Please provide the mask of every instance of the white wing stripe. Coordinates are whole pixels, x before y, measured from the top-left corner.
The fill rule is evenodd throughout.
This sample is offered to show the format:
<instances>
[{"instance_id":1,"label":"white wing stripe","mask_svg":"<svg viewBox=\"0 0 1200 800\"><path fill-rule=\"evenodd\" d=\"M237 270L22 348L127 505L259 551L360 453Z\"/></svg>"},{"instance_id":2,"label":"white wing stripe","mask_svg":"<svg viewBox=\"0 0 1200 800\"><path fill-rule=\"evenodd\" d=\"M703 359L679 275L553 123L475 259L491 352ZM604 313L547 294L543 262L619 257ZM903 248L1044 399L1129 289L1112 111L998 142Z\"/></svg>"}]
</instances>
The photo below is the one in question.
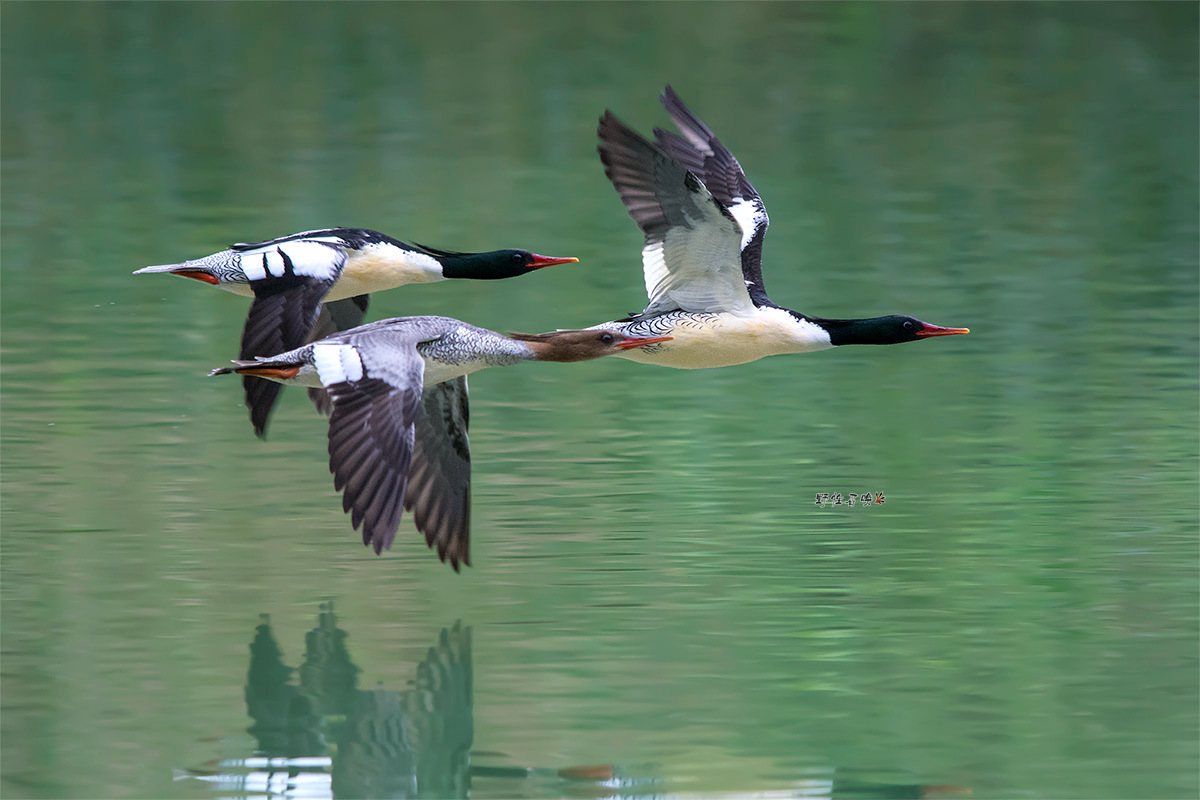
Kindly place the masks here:
<instances>
[{"instance_id":1,"label":"white wing stripe","mask_svg":"<svg viewBox=\"0 0 1200 800\"><path fill-rule=\"evenodd\" d=\"M291 261L291 270L295 275L320 280L334 280L346 259L346 254L338 240L329 240L329 244L323 243L326 238L314 239L299 241L291 241L239 253L242 270L249 281L263 280L269 277L282 278L288 271L288 261Z\"/></svg>"},{"instance_id":2,"label":"white wing stripe","mask_svg":"<svg viewBox=\"0 0 1200 800\"><path fill-rule=\"evenodd\" d=\"M274 254L279 257L282 270L282 257L278 256L278 251L284 252L291 261L295 274L325 280L335 278L338 266L346 259L343 251L315 241L306 241L290 242L279 246Z\"/></svg>"},{"instance_id":3,"label":"white wing stripe","mask_svg":"<svg viewBox=\"0 0 1200 800\"><path fill-rule=\"evenodd\" d=\"M327 387L333 384L349 381L357 381L362 379L364 372L362 361L354 346L340 344L316 344L313 348L313 360L322 384Z\"/></svg>"},{"instance_id":4,"label":"white wing stripe","mask_svg":"<svg viewBox=\"0 0 1200 800\"><path fill-rule=\"evenodd\" d=\"M264 280L266 277L266 271L263 265L263 260L255 254L249 255L240 255L240 259L242 270L248 281L252 281Z\"/></svg>"},{"instance_id":5,"label":"white wing stripe","mask_svg":"<svg viewBox=\"0 0 1200 800\"><path fill-rule=\"evenodd\" d=\"M742 250L747 246L757 230L766 222L766 215L761 205L761 201L735 197L727 208L740 226L742 235L741 244Z\"/></svg>"},{"instance_id":6,"label":"white wing stripe","mask_svg":"<svg viewBox=\"0 0 1200 800\"><path fill-rule=\"evenodd\" d=\"M264 252L262 256L265 270L275 277L281 277L285 274L286 264L279 252Z\"/></svg>"}]
</instances>

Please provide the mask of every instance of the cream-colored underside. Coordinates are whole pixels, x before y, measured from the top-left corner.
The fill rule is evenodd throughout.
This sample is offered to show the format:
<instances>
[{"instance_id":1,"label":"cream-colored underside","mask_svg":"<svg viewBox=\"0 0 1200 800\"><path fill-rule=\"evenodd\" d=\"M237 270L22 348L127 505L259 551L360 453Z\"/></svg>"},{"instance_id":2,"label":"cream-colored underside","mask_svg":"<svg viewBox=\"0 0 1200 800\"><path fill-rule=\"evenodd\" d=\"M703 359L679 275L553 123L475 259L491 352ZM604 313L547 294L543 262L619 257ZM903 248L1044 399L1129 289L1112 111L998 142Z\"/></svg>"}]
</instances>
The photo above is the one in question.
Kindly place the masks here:
<instances>
[{"instance_id":1,"label":"cream-colored underside","mask_svg":"<svg viewBox=\"0 0 1200 800\"><path fill-rule=\"evenodd\" d=\"M327 302L389 289L408 284L435 282L443 280L440 264L434 258L422 254L402 251L392 246L368 245L359 251L351 253L339 279L326 297ZM397 257L402 252L403 258Z\"/></svg>"},{"instance_id":2,"label":"cream-colored underside","mask_svg":"<svg viewBox=\"0 0 1200 800\"><path fill-rule=\"evenodd\" d=\"M645 348L636 348L620 353L620 357L639 362L683 369L698 369L728 366L751 362L770 355L817 351L832 347L827 331L814 324L800 320L778 308L757 308L753 315L745 317L724 313L682 319L662 334L674 336L674 340Z\"/></svg>"},{"instance_id":3,"label":"cream-colored underside","mask_svg":"<svg viewBox=\"0 0 1200 800\"><path fill-rule=\"evenodd\" d=\"M238 295L253 298L254 294L248 283L242 283L227 282L218 284L217 287Z\"/></svg>"},{"instance_id":4,"label":"cream-colored underside","mask_svg":"<svg viewBox=\"0 0 1200 800\"><path fill-rule=\"evenodd\" d=\"M371 244L358 251L351 252L338 280L323 300L328 302L390 289L409 284L435 282L444 280L440 265L434 258L419 253L404 251L388 244ZM220 288L242 296L253 297L254 293L247 283L230 283L218 284Z\"/></svg>"}]
</instances>

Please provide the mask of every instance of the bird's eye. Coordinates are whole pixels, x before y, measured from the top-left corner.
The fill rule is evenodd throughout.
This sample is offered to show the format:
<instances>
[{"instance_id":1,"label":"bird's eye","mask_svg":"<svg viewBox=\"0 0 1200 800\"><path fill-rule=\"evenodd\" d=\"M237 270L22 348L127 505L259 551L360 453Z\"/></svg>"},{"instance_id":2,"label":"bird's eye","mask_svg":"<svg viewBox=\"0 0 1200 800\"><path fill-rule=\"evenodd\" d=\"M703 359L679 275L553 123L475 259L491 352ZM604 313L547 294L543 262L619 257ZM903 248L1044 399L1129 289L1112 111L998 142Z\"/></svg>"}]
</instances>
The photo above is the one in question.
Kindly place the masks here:
<instances>
[{"instance_id":1,"label":"bird's eye","mask_svg":"<svg viewBox=\"0 0 1200 800\"><path fill-rule=\"evenodd\" d=\"M914 328L913 321L906 321L902 324L904 329L910 331Z\"/></svg>"},{"instance_id":2,"label":"bird's eye","mask_svg":"<svg viewBox=\"0 0 1200 800\"><path fill-rule=\"evenodd\" d=\"M525 258L522 253L516 252L518 253L513 253L510 259L513 263L521 264L525 264Z\"/></svg>"},{"instance_id":3,"label":"bird's eye","mask_svg":"<svg viewBox=\"0 0 1200 800\"><path fill-rule=\"evenodd\" d=\"M600 341L605 344L611 344L614 340L614 336L609 333L605 333L600 336Z\"/></svg>"}]
</instances>

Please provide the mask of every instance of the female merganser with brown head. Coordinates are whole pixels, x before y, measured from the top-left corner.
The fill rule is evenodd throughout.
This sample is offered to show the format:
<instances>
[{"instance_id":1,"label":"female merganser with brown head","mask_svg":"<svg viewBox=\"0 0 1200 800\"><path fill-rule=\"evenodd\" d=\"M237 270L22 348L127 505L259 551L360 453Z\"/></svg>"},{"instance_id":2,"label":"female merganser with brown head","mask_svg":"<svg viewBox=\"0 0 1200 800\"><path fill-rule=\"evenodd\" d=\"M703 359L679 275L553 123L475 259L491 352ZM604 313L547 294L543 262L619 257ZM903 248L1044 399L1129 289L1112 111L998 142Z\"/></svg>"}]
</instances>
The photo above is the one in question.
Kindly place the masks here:
<instances>
[{"instance_id":1,"label":"female merganser with brown head","mask_svg":"<svg viewBox=\"0 0 1200 800\"><path fill-rule=\"evenodd\" d=\"M365 325L275 356L235 361L236 366L213 370L214 375L236 372L282 383L324 388L331 399L329 438L330 469L355 529L362 527L363 542L379 553L392 544L403 509L412 511L416 526L444 562L448 557L454 569L469 562L470 453L467 433L468 407L466 375L484 368L533 360L570 362L594 359L668 341L670 336L638 337L626 333L597 329L506 336L447 317L420 316L389 319Z\"/></svg>"},{"instance_id":2,"label":"female merganser with brown head","mask_svg":"<svg viewBox=\"0 0 1200 800\"><path fill-rule=\"evenodd\" d=\"M667 85L660 99L683 136L655 128L656 145L635 132L607 111L599 122L599 153L607 175L645 237L642 260L649 303L641 313L597 326L636 335L672 335L673 342L622 353L622 358L690 370L752 362L768 355L819 350L846 344L894 344L932 337L969 333L969 329L937 327L911 317L895 315L865 319L829 319L813 317L774 304L766 294L761 274L761 251L769 219L764 205L737 161Z\"/></svg>"},{"instance_id":3,"label":"female merganser with brown head","mask_svg":"<svg viewBox=\"0 0 1200 800\"><path fill-rule=\"evenodd\" d=\"M369 293L409 284L456 278L487 280L515 277L546 266L576 262L576 258L545 257L522 250L501 250L478 253L452 252L400 241L370 229L332 228L308 231L257 243L241 243L200 259L139 269L133 274L168 273L198 280L238 294L254 297L242 334L239 357L245 359L291 350L335 330L345 330L363 322ZM243 382L255 432L263 437L270 411L281 387L249 376ZM322 303L331 305L322 313Z\"/></svg>"}]
</instances>

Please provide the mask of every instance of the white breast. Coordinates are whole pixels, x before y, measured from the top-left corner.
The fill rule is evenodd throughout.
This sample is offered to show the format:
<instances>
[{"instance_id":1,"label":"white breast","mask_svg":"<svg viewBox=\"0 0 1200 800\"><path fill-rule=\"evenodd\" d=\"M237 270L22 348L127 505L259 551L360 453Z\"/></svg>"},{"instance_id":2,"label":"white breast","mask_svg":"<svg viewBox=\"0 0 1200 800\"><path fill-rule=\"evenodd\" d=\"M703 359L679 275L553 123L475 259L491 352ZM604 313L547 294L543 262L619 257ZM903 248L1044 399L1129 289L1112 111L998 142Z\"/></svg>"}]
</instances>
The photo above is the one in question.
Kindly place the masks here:
<instances>
[{"instance_id":1,"label":"white breast","mask_svg":"<svg viewBox=\"0 0 1200 800\"><path fill-rule=\"evenodd\" d=\"M671 341L621 352L619 356L633 361L683 369L715 368L751 362L770 355L817 351L832 347L828 333L818 325L794 317L786 311L776 308L757 308L753 314L745 317L726 313L694 314L678 311L665 317L675 317L669 330L657 324L655 330L675 338Z\"/></svg>"},{"instance_id":2,"label":"white breast","mask_svg":"<svg viewBox=\"0 0 1200 800\"><path fill-rule=\"evenodd\" d=\"M369 244L357 251L352 251L338 281L326 297L327 302L389 289L408 284L434 282L444 280L441 264L434 258L422 253L401 249L387 242Z\"/></svg>"}]
</instances>

